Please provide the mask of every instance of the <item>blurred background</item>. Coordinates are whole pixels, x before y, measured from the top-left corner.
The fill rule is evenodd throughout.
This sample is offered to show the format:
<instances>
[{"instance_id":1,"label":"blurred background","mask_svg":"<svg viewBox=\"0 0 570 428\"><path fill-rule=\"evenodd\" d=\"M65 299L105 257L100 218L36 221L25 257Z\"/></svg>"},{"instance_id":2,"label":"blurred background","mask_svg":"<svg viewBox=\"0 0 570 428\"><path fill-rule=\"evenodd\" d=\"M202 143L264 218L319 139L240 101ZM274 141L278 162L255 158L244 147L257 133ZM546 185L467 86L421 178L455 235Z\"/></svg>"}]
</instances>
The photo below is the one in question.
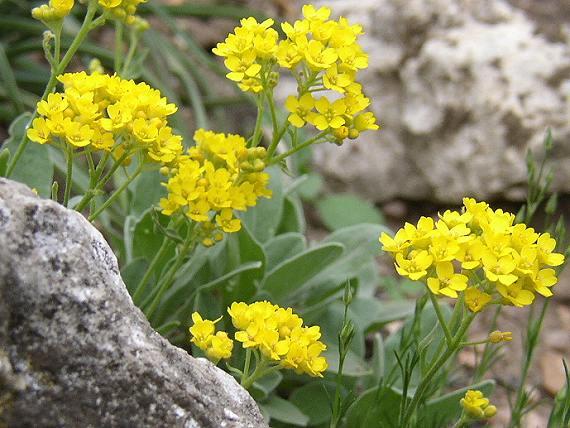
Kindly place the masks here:
<instances>
[{"instance_id":1,"label":"blurred background","mask_svg":"<svg viewBox=\"0 0 570 428\"><path fill-rule=\"evenodd\" d=\"M528 150L540 161L547 128L552 130L554 145L548 165L554 172L551 190L559 195L556 211L569 217L570 197L570 2L551 0L358 0L335 0L313 4L330 6L335 13L364 26L362 44L370 59L370 67L361 73L361 82L383 129L338 147L322 145L295 163L296 174L308 173L302 189L309 234L315 240L343 226L361 222L384 223L395 229L405 221L415 222L422 215L435 216L446 209L459 207L465 195L485 200L493 206L516 212L526 197ZM213 1L153 0L141 7L141 13L152 25L143 37L136 74L128 77L144 79L181 107L172 124L188 141L196 127L207 127L222 132L251 133L256 110L250 100L225 79L223 65L210 51L231 32L241 17L295 19L304 3L290 0ZM9 123L24 111L32 110L50 74L41 49L43 26L30 18L30 9L42 2L15 0L0 0L0 142L9 136ZM547 316L541 342L528 382L537 404L527 417L527 427L545 427L549 407L540 405L543 399L552 398L563 385L564 375L561 359L570 357L570 271L562 274ZM527 315L525 309L504 310L499 329L513 331L513 341L504 347L505 359L496 366L493 375L501 386L492 400L506 411L508 391L516 386L522 352L521 336ZM108 71L113 64L113 53L104 47L112 44L113 33L111 27L99 30L83 48L70 69L83 70L96 57ZM378 264L384 278L377 294L380 299L403 299L413 297L418 289L398 289L389 257L378 256ZM474 366L475 353L466 349L458 359L467 375ZM492 313L487 312L474 330L474 339L485 337ZM277 88L281 100L291 93L293 85L284 78ZM76 7L77 20L68 22L70 35L80 24L81 15ZM500 412L492 424L503 426L508 412ZM65 165L55 162L56 174L62 175Z\"/></svg>"}]
</instances>

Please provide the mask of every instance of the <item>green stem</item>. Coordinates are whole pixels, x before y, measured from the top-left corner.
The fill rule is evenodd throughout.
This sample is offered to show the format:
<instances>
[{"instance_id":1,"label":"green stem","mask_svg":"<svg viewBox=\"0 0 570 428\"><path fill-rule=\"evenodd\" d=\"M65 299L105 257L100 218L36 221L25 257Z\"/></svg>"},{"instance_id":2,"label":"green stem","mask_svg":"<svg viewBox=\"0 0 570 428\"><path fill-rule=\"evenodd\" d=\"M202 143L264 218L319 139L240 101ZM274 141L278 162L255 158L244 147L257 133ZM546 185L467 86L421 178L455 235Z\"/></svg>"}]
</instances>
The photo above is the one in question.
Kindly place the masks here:
<instances>
[{"instance_id":1,"label":"green stem","mask_svg":"<svg viewBox=\"0 0 570 428\"><path fill-rule=\"evenodd\" d=\"M473 378L473 383L479 382L483 377L487 369L488 361L491 357L491 346L488 341L485 345L481 359L475 371ZM498 305L493 316L490 328L488 329L489 333L496 330L497 322L499 316L502 310L502 305Z\"/></svg>"},{"instance_id":2,"label":"green stem","mask_svg":"<svg viewBox=\"0 0 570 428\"><path fill-rule=\"evenodd\" d=\"M263 98L260 96L258 96L256 101L257 107L257 116L253 135L251 138L251 147L257 147L261 139L262 125L264 108L263 103Z\"/></svg>"},{"instance_id":3,"label":"green stem","mask_svg":"<svg viewBox=\"0 0 570 428\"><path fill-rule=\"evenodd\" d=\"M87 12L79 31L59 64L52 71L50 77L43 94L40 100L46 100L48 95L53 91L57 83L57 76L64 72L67 66L91 29L92 29L92 21L97 9L97 1L91 0L88 5ZM28 141L26 132L24 132L18 148L10 162L6 174L6 178L9 178L22 155L27 145ZM30 125L38 114L36 107L31 117L28 126Z\"/></svg>"},{"instance_id":4,"label":"green stem","mask_svg":"<svg viewBox=\"0 0 570 428\"><path fill-rule=\"evenodd\" d=\"M149 321L157 308L163 295L171 285L176 274L183 263L184 263L187 256L196 246L195 237L193 231L195 223L192 223L188 229L187 236L179 254L178 254L175 262L171 267L162 281L162 283L159 287L158 291L151 302L148 308L144 309L143 311Z\"/></svg>"},{"instance_id":5,"label":"green stem","mask_svg":"<svg viewBox=\"0 0 570 428\"><path fill-rule=\"evenodd\" d=\"M73 161L73 148L71 145L67 145L65 152L66 156L66 162L67 166L66 175L65 187L63 205L67 208L68 204L71 192L72 183Z\"/></svg>"},{"instance_id":6,"label":"green stem","mask_svg":"<svg viewBox=\"0 0 570 428\"><path fill-rule=\"evenodd\" d=\"M87 205L96 195L103 187L113 174L122 164L122 163L130 154L129 152L125 152L119 159L117 159L106 176L100 180L102 174L106 163L111 153L106 152L103 158L98 165L95 171L95 184L90 186L90 187L79 203L74 210L80 211L87 206Z\"/></svg>"},{"instance_id":7,"label":"green stem","mask_svg":"<svg viewBox=\"0 0 570 428\"><path fill-rule=\"evenodd\" d=\"M123 23L118 20L115 20L115 39L114 62L114 69L117 73L121 73L121 69L123 50Z\"/></svg>"},{"instance_id":8,"label":"green stem","mask_svg":"<svg viewBox=\"0 0 570 428\"><path fill-rule=\"evenodd\" d=\"M443 330L446 340L448 348L452 346L453 340L451 333L443 315L440 307L436 297L430 292L428 292L433 307L435 311L440 325Z\"/></svg>"},{"instance_id":9,"label":"green stem","mask_svg":"<svg viewBox=\"0 0 570 428\"><path fill-rule=\"evenodd\" d=\"M161 246L158 251L155 255L147 269L143 277L139 282L136 287L132 297L133 301L137 306L142 296L143 290L144 292L144 287L152 274L158 263L166 251L168 246L171 242L166 235Z\"/></svg>"},{"instance_id":10,"label":"green stem","mask_svg":"<svg viewBox=\"0 0 570 428\"><path fill-rule=\"evenodd\" d=\"M127 73L135 53L137 48L139 39L139 33L135 30L131 30L129 40L129 47L125 61L120 72L120 75L123 76Z\"/></svg>"},{"instance_id":11,"label":"green stem","mask_svg":"<svg viewBox=\"0 0 570 428\"><path fill-rule=\"evenodd\" d=\"M547 308L550 300L546 299L541 309L538 320L534 324L532 311L529 313L527 329L527 337L525 357L518 387L516 400L511 413L511 419L509 427L519 427L521 424L521 420L524 413L525 401L525 386L531 364L536 346L538 343L538 337L542 328Z\"/></svg>"},{"instance_id":12,"label":"green stem","mask_svg":"<svg viewBox=\"0 0 570 428\"><path fill-rule=\"evenodd\" d=\"M246 351L245 361L244 363L243 376L241 380L243 382L244 379L249 376L251 357L252 352L251 348L247 348Z\"/></svg>"},{"instance_id":13,"label":"green stem","mask_svg":"<svg viewBox=\"0 0 570 428\"><path fill-rule=\"evenodd\" d=\"M416 409L423 397L433 378L444 365L456 352L459 348L460 343L468 328L474 318L474 314L470 314L463 321L451 345L447 349L432 365L428 371L423 377L410 403L406 409L401 426L407 428L412 417Z\"/></svg>"},{"instance_id":14,"label":"green stem","mask_svg":"<svg viewBox=\"0 0 570 428\"><path fill-rule=\"evenodd\" d=\"M256 380L275 370L279 369L279 366L268 366L269 361L266 358L262 357L261 358L255 369L252 374L248 377L244 372L244 376L241 381L241 386L246 390L250 388Z\"/></svg>"},{"instance_id":15,"label":"green stem","mask_svg":"<svg viewBox=\"0 0 570 428\"><path fill-rule=\"evenodd\" d=\"M141 172L144 164L141 160L137 168L134 173L130 175L112 195L92 214L88 218L89 222L95 220L98 216L102 212L115 201L115 200L128 186Z\"/></svg>"},{"instance_id":16,"label":"green stem","mask_svg":"<svg viewBox=\"0 0 570 428\"><path fill-rule=\"evenodd\" d=\"M280 155L274 157L270 159L267 163L267 165L270 165L278 163L282 160L307 147L321 139L328 134L327 130L321 132L314 137L300 144L286 152Z\"/></svg>"}]
</instances>

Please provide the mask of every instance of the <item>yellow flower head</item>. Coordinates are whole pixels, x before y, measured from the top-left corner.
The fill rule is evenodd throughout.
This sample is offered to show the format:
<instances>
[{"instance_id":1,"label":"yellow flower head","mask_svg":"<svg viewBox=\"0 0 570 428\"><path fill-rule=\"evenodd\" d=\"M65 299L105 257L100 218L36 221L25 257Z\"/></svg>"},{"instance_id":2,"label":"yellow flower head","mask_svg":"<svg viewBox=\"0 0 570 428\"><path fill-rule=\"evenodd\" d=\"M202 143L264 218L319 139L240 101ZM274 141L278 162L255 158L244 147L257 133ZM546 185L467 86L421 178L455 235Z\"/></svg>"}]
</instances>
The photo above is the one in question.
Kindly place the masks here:
<instances>
[{"instance_id":1,"label":"yellow flower head","mask_svg":"<svg viewBox=\"0 0 570 428\"><path fill-rule=\"evenodd\" d=\"M496 330L490 333L488 338L490 343L496 343L512 341L512 332L504 332Z\"/></svg>"},{"instance_id":2,"label":"yellow flower head","mask_svg":"<svg viewBox=\"0 0 570 428\"><path fill-rule=\"evenodd\" d=\"M489 400L484 395L481 391L475 390L468 390L465 395L460 401L460 405L463 407L464 411L470 418L477 419L484 419L489 418L495 415L497 410L495 406L489 404Z\"/></svg>"}]
</instances>

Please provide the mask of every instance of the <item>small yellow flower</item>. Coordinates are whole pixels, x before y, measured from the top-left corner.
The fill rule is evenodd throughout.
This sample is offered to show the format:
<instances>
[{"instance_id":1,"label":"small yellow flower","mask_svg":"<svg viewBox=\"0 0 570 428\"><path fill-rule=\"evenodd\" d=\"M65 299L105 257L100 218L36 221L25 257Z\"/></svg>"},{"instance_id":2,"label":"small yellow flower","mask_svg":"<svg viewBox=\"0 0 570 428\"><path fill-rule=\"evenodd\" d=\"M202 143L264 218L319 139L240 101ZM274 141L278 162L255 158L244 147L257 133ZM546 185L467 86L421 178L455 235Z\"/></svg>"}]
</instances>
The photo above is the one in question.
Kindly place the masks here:
<instances>
[{"instance_id":1,"label":"small yellow flower","mask_svg":"<svg viewBox=\"0 0 570 428\"><path fill-rule=\"evenodd\" d=\"M293 96L289 96L285 102L285 106L291 113L288 118L289 122L295 127L300 128L304 126L309 121L313 120L315 113L312 111L315 105L315 101L310 93L306 93L298 99Z\"/></svg>"},{"instance_id":2,"label":"small yellow flower","mask_svg":"<svg viewBox=\"0 0 570 428\"><path fill-rule=\"evenodd\" d=\"M482 291L475 287L468 287L465 291L465 302L470 310L475 313L479 312L486 306L491 302L492 298L488 293Z\"/></svg>"},{"instance_id":3,"label":"small yellow flower","mask_svg":"<svg viewBox=\"0 0 570 428\"><path fill-rule=\"evenodd\" d=\"M215 323L219 321L221 317L214 321L203 319L198 312L194 312L192 315L193 326L189 327L189 331L193 337L192 336L191 342L195 344L201 349L206 350L210 344L213 335L215 331Z\"/></svg>"},{"instance_id":4,"label":"small yellow flower","mask_svg":"<svg viewBox=\"0 0 570 428\"><path fill-rule=\"evenodd\" d=\"M225 359L230 358L232 353L233 347L233 341L229 338L227 332L220 331L211 337L210 345L206 350L206 354L215 364L221 359Z\"/></svg>"},{"instance_id":5,"label":"small yellow flower","mask_svg":"<svg viewBox=\"0 0 570 428\"><path fill-rule=\"evenodd\" d=\"M477 419L482 419L489 418L495 415L497 410L495 406L489 404L489 400L484 395L481 391L475 390L468 390L465 395L460 401L460 403L466 413L470 418Z\"/></svg>"},{"instance_id":6,"label":"small yellow flower","mask_svg":"<svg viewBox=\"0 0 570 428\"><path fill-rule=\"evenodd\" d=\"M345 124L345 121L343 116L346 110L346 106L342 99L337 100L332 103L324 96L315 102L315 106L318 113L309 119L316 128L322 131L329 128L336 129Z\"/></svg>"},{"instance_id":7,"label":"small yellow flower","mask_svg":"<svg viewBox=\"0 0 570 428\"><path fill-rule=\"evenodd\" d=\"M468 280L467 276L460 274L454 272L453 264L450 262L441 262L436 265L437 278L433 278L431 277L427 279L427 283L428 287L433 294L437 295L441 294L449 297L456 298L458 297L457 291L462 291L466 289Z\"/></svg>"},{"instance_id":8,"label":"small yellow flower","mask_svg":"<svg viewBox=\"0 0 570 428\"><path fill-rule=\"evenodd\" d=\"M408 260L400 253L396 254L396 269L400 275L408 277L413 280L417 280L427 275L427 270L432 264L433 258L426 250L421 250L410 253Z\"/></svg>"}]
</instances>

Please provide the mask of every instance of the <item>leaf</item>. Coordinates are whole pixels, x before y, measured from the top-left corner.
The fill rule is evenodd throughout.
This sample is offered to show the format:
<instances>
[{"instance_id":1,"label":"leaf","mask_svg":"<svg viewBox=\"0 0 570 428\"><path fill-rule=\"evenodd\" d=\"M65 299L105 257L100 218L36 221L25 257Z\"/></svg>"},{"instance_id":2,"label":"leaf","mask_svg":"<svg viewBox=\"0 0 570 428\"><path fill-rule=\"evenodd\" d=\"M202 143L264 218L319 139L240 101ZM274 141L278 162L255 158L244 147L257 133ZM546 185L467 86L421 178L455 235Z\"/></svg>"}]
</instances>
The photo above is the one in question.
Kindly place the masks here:
<instances>
[{"instance_id":1,"label":"leaf","mask_svg":"<svg viewBox=\"0 0 570 428\"><path fill-rule=\"evenodd\" d=\"M242 228L237 234L236 238L238 242L238 255L242 264L249 262L260 262L259 269L247 271L240 275L239 279L231 293L230 301L249 301L256 293L258 281L262 279L265 273L266 257L264 250L260 243L254 238L245 225Z\"/></svg>"},{"instance_id":2,"label":"leaf","mask_svg":"<svg viewBox=\"0 0 570 428\"><path fill-rule=\"evenodd\" d=\"M10 178L23 183L36 190L41 197L50 197L54 171L54 167L49 153L49 149L48 145L43 145L32 142L28 142L23 153L11 174ZM3 148L7 148L13 157L17 150L26 130L31 117L30 113L24 113L16 118L9 127L9 133L10 137L4 143Z\"/></svg>"},{"instance_id":3,"label":"leaf","mask_svg":"<svg viewBox=\"0 0 570 428\"><path fill-rule=\"evenodd\" d=\"M422 410L419 416L419 423L424 426L445 426L460 417L462 410L459 402L465 395L468 390L480 390L487 398L493 393L495 386L495 380L486 380L479 383L459 389L432 400L428 401Z\"/></svg>"},{"instance_id":4,"label":"leaf","mask_svg":"<svg viewBox=\"0 0 570 428\"><path fill-rule=\"evenodd\" d=\"M297 198L293 198L289 196L284 199L283 212L281 222L278 228L278 234L293 232L304 233L306 228L306 224L301 203Z\"/></svg>"},{"instance_id":5,"label":"leaf","mask_svg":"<svg viewBox=\"0 0 570 428\"><path fill-rule=\"evenodd\" d=\"M396 388L382 385L382 386L372 388L364 392L349 408L346 415L346 427L389 428L398 427L398 417L401 399L402 399L402 392Z\"/></svg>"},{"instance_id":6,"label":"leaf","mask_svg":"<svg viewBox=\"0 0 570 428\"><path fill-rule=\"evenodd\" d=\"M150 261L158 251L165 237L162 233L155 231L155 225L152 217L151 210L147 210L146 212L135 224L133 232L132 254L132 258L143 257ZM168 218L163 218L163 222L169 222ZM167 223L162 225L166 227Z\"/></svg>"},{"instance_id":7,"label":"leaf","mask_svg":"<svg viewBox=\"0 0 570 428\"><path fill-rule=\"evenodd\" d=\"M309 417L300 411L294 404L275 395L272 395L268 400L260 405L265 409L272 419L297 426L307 426L309 419Z\"/></svg>"},{"instance_id":8,"label":"leaf","mask_svg":"<svg viewBox=\"0 0 570 428\"><path fill-rule=\"evenodd\" d=\"M131 206L130 214L139 217L150 208L157 205L159 200L165 193L165 188L160 184L163 178L158 170L152 170L150 171L145 171L129 186L132 191Z\"/></svg>"},{"instance_id":9,"label":"leaf","mask_svg":"<svg viewBox=\"0 0 570 428\"><path fill-rule=\"evenodd\" d=\"M363 223L382 224L385 222L383 217L379 210L371 203L355 195L347 194L339 194L326 197L317 202L316 207L321 219L327 228L333 231L346 227Z\"/></svg>"},{"instance_id":10,"label":"leaf","mask_svg":"<svg viewBox=\"0 0 570 428\"><path fill-rule=\"evenodd\" d=\"M261 401L267 398L276 387L282 382L283 376L279 371L274 371L276 372L271 372L254 382L254 383L249 391L256 401Z\"/></svg>"},{"instance_id":11,"label":"leaf","mask_svg":"<svg viewBox=\"0 0 570 428\"><path fill-rule=\"evenodd\" d=\"M328 243L305 251L285 261L273 269L266 277L261 288L270 293L277 302L282 302L286 301L308 281L337 259L343 252L344 247L340 244L336 243Z\"/></svg>"},{"instance_id":12,"label":"leaf","mask_svg":"<svg viewBox=\"0 0 570 428\"><path fill-rule=\"evenodd\" d=\"M334 383L325 381L314 381L294 390L288 399L301 410L305 414L309 416L309 425L315 425L322 424L330 420L331 416L331 401L335 394L336 387Z\"/></svg>"},{"instance_id":13,"label":"leaf","mask_svg":"<svg viewBox=\"0 0 570 428\"><path fill-rule=\"evenodd\" d=\"M131 295L134 293L134 289L143 277L149 264L146 259L142 258L138 258L133 260L121 269L121 276L128 290Z\"/></svg>"},{"instance_id":14,"label":"leaf","mask_svg":"<svg viewBox=\"0 0 570 428\"><path fill-rule=\"evenodd\" d=\"M269 167L266 171L270 173L270 180L269 187L273 193L271 199L263 199L258 200L257 205L247 210L243 215L243 220L252 234L258 241L263 243L267 241L276 234L280 222L282 217L283 207L283 197L284 199L281 177L281 173L278 167Z\"/></svg>"},{"instance_id":15,"label":"leaf","mask_svg":"<svg viewBox=\"0 0 570 428\"><path fill-rule=\"evenodd\" d=\"M356 297L352 302L349 308L350 317L362 330L367 332L377 330L386 324L396 320L406 318L414 313L414 302L406 301L381 301L375 298L362 298Z\"/></svg>"},{"instance_id":16,"label":"leaf","mask_svg":"<svg viewBox=\"0 0 570 428\"><path fill-rule=\"evenodd\" d=\"M359 275L361 269L367 264L374 260L379 251L378 237L382 231L388 231L385 227L380 225L364 224L352 226L337 231L328 236L322 243L332 243L334 242L342 244L345 248L343 255L312 278L308 282L305 287L310 290L309 295L306 299L311 298L317 302L321 300L322 294L326 294L329 290Z\"/></svg>"},{"instance_id":17,"label":"leaf","mask_svg":"<svg viewBox=\"0 0 570 428\"><path fill-rule=\"evenodd\" d=\"M305 175L306 179L302 182L296 190L298 195L303 199L308 201L312 201L319 195L322 190L323 186L323 179L321 175L314 172L312 172Z\"/></svg>"},{"instance_id":18,"label":"leaf","mask_svg":"<svg viewBox=\"0 0 570 428\"><path fill-rule=\"evenodd\" d=\"M302 234L296 233L286 233L277 236L268 241L264 246L265 253L267 258L266 267L268 271L273 269L277 265L306 249L306 239Z\"/></svg>"}]
</instances>

